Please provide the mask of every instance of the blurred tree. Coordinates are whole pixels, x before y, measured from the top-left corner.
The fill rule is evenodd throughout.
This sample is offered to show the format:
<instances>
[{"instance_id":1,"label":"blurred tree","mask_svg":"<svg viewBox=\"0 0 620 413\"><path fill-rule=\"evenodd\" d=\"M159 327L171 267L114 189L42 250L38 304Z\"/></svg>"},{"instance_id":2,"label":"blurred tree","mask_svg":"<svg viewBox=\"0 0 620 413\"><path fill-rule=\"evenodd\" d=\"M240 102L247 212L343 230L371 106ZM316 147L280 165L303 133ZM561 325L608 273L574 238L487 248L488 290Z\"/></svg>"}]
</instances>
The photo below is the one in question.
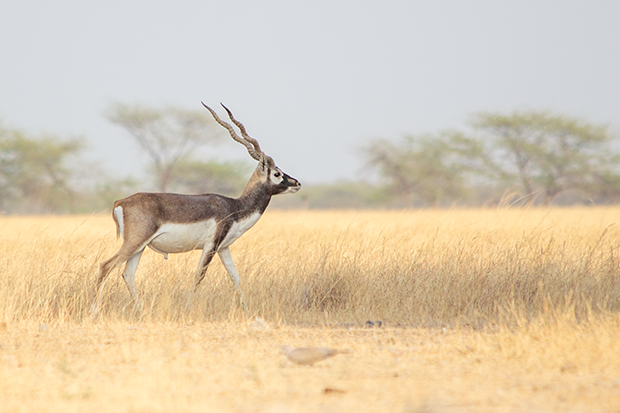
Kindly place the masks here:
<instances>
[{"instance_id":1,"label":"blurred tree","mask_svg":"<svg viewBox=\"0 0 620 413\"><path fill-rule=\"evenodd\" d=\"M48 136L37 138L32 138L20 131L0 127L0 208L11 212L36 213L61 212L70 210L74 193L69 183L75 172L68 164L71 157L78 154L83 148L83 143L81 139L62 140Z\"/></svg>"},{"instance_id":2,"label":"blurred tree","mask_svg":"<svg viewBox=\"0 0 620 413\"><path fill-rule=\"evenodd\" d=\"M91 196L90 208L97 211L107 208L111 208L115 201L126 197L138 191L140 187L138 180L130 177L126 177L124 178L100 178L94 187L94 196Z\"/></svg>"},{"instance_id":3,"label":"blurred tree","mask_svg":"<svg viewBox=\"0 0 620 413\"><path fill-rule=\"evenodd\" d=\"M310 186L304 189L303 197L294 198L290 203L298 208L327 209L355 209L390 205L387 200L384 188L378 188L363 182L339 181L335 183ZM282 198L275 201L276 202L289 200Z\"/></svg>"},{"instance_id":4,"label":"blurred tree","mask_svg":"<svg viewBox=\"0 0 620 413\"><path fill-rule=\"evenodd\" d=\"M490 113L481 113L475 116L472 125L478 134L478 144L484 148L484 164L489 175L495 175L500 181L521 186L525 196L534 199L537 193L542 192L544 196L543 205L549 205L557 195L566 190L575 189L586 191L603 191L604 182L612 182L619 159L610 149L609 145L613 138L606 127L594 125L578 119L555 115L545 111L537 112L514 112L509 115Z\"/></svg>"},{"instance_id":5,"label":"blurred tree","mask_svg":"<svg viewBox=\"0 0 620 413\"><path fill-rule=\"evenodd\" d=\"M466 160L471 158L471 153L476 150L475 143L468 143L463 135L456 133L446 133L436 136L429 135L423 136L404 136L396 143L383 139L373 141L363 149L368 165L377 169L380 175L388 181L391 192L407 199L410 206L413 205L413 196L416 196L432 207L436 207L440 201L449 198L455 199L464 195L465 191L465 174L472 166L468 165Z\"/></svg>"},{"instance_id":6,"label":"blurred tree","mask_svg":"<svg viewBox=\"0 0 620 413\"><path fill-rule=\"evenodd\" d=\"M252 168L244 162L215 162L217 161L203 162L189 159L185 159L178 162L174 169L170 178L170 186L175 190L188 193L216 193L229 196L239 196L245 187L249 178Z\"/></svg>"},{"instance_id":7,"label":"blurred tree","mask_svg":"<svg viewBox=\"0 0 620 413\"><path fill-rule=\"evenodd\" d=\"M592 203L596 202L609 203L620 203L620 174L612 172L605 172L596 176L594 182L593 182L589 192L589 199Z\"/></svg>"},{"instance_id":8,"label":"blurred tree","mask_svg":"<svg viewBox=\"0 0 620 413\"><path fill-rule=\"evenodd\" d=\"M138 105L128 105L120 103L113 103L106 114L108 120L124 128L136 141L149 156L152 163L152 170L155 175L157 183L157 189L162 192L166 192L174 171L177 162L187 159L188 155L201 146L209 143L218 141L223 135L214 126L215 122L201 111L192 111L171 107L159 109Z\"/></svg>"}]
</instances>

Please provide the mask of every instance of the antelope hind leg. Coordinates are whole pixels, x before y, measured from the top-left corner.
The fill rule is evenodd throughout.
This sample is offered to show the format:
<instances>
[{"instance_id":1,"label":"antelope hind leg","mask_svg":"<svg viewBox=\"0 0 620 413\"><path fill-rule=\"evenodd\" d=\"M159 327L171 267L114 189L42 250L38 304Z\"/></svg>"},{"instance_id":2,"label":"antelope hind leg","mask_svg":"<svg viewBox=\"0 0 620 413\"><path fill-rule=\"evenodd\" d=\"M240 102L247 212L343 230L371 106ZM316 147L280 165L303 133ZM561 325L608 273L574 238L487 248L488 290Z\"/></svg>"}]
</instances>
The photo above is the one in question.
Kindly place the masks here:
<instances>
[{"instance_id":1,"label":"antelope hind leg","mask_svg":"<svg viewBox=\"0 0 620 413\"><path fill-rule=\"evenodd\" d=\"M138 313L141 315L142 313L142 309L141 302L138 296L135 285L135 273L144 249L142 249L133 255L127 262L123 274L123 278L128 289L133 299L136 304Z\"/></svg>"}]
</instances>

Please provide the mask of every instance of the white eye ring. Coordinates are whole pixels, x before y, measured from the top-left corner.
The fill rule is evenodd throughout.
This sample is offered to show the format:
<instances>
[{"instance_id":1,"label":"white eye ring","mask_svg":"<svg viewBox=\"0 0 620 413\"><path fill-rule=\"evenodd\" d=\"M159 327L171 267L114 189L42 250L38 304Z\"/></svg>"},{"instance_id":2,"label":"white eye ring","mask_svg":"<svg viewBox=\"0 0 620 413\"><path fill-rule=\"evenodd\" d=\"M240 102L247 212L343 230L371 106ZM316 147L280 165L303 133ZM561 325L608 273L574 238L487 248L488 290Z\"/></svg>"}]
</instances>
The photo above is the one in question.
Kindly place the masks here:
<instances>
[{"instance_id":1,"label":"white eye ring","mask_svg":"<svg viewBox=\"0 0 620 413\"><path fill-rule=\"evenodd\" d=\"M280 177L281 176L280 172L275 172L274 175L274 177Z\"/></svg>"}]
</instances>

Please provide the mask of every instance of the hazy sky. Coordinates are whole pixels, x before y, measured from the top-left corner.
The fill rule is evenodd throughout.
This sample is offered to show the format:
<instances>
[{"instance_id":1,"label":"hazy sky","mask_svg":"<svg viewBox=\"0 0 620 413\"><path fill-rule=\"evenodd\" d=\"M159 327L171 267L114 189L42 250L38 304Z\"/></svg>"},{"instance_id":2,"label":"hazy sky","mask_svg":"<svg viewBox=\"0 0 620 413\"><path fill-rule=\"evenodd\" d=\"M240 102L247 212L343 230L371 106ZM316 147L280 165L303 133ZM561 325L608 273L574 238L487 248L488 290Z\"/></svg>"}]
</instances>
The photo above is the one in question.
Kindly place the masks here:
<instances>
[{"instance_id":1,"label":"hazy sky","mask_svg":"<svg viewBox=\"0 0 620 413\"><path fill-rule=\"evenodd\" d=\"M0 118L5 125L37 134L48 132L65 136L84 135L89 143L88 157L111 174L121 176L139 172L147 160L124 131L105 120L103 113L112 101L158 105L170 104L200 110L200 100L214 107L221 101L228 105L281 168L304 183L322 183L355 178L362 168L358 148L370 139L464 127L469 115L478 111L511 111L517 109L546 109L611 125L617 132L620 128L620 1L504 1L500 0L478 1L289 1L128 1L108 0L104 2L23 0L3 3L0 7ZM250 159L242 145L231 142L212 149L213 159L221 150L240 159Z\"/></svg>"}]
</instances>

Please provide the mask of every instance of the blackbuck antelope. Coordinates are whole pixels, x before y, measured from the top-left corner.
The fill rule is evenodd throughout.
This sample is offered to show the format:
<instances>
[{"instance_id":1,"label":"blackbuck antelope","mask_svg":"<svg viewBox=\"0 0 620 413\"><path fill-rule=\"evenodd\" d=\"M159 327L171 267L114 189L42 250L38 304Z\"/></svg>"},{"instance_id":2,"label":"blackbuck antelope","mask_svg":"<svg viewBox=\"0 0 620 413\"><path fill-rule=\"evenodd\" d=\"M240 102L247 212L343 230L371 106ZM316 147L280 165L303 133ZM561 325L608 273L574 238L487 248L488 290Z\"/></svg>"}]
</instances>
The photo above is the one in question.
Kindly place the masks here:
<instances>
[{"instance_id":1,"label":"blackbuck antelope","mask_svg":"<svg viewBox=\"0 0 620 413\"><path fill-rule=\"evenodd\" d=\"M123 244L115 255L100 265L92 313L97 314L104 283L110 272L126 262L123 278L140 312L142 307L135 287L135 273L143 251L147 246L167 258L167 254L185 252L203 249L195 277L194 286L189 301L202 280L214 255L218 254L232 281L241 301L245 305L241 292L239 275L236 269L229 249L230 245L257 222L267 207L273 195L297 192L302 187L300 183L277 167L273 159L262 151L258 142L248 135L243 124L235 119L231 111L222 104L230 119L240 130L241 138L232 126L220 119L214 110L202 103L220 125L227 129L233 139L246 147L250 156L259 163L240 197L235 199L216 194L186 195L167 193L138 193L115 202L113 208L113 218L119 235L123 238Z\"/></svg>"}]
</instances>

